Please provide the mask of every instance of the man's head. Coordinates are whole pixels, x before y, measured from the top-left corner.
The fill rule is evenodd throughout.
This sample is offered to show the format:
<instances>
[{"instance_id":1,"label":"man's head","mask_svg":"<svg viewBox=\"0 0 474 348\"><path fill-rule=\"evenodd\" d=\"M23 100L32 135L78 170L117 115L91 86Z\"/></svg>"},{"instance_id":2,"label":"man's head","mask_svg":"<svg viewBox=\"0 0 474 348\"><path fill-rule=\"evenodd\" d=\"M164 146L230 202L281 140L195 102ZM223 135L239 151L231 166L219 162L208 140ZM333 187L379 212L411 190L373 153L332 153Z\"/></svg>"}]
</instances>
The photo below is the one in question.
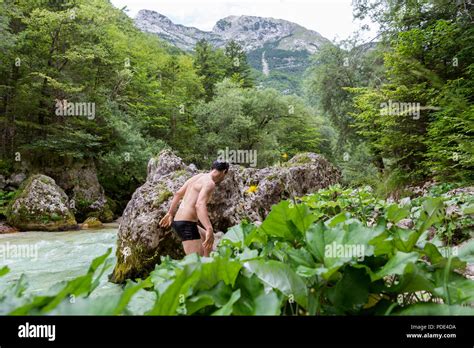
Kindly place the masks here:
<instances>
[{"instance_id":1,"label":"man's head","mask_svg":"<svg viewBox=\"0 0 474 348\"><path fill-rule=\"evenodd\" d=\"M229 167L229 163L225 162L218 161L214 161L211 167L211 174L213 178L213 179L216 183L220 183L224 178L228 171Z\"/></svg>"}]
</instances>

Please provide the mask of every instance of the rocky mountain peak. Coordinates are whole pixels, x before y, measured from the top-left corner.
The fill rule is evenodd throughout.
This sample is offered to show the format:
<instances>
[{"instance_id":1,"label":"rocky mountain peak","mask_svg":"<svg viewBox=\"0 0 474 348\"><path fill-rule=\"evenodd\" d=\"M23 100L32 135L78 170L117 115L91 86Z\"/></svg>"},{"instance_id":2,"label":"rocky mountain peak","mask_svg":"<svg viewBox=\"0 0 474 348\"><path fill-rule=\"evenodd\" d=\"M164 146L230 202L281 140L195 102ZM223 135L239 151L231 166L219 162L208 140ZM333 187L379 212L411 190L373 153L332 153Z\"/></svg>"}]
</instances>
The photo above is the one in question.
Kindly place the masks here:
<instances>
[{"instance_id":1,"label":"rocky mountain peak","mask_svg":"<svg viewBox=\"0 0 474 348\"><path fill-rule=\"evenodd\" d=\"M217 47L221 47L231 40L239 42L247 52L260 48L268 44L273 44L280 49L294 51L299 51L303 50L312 53L316 52L323 42L329 41L318 33L286 20L253 16L229 16L219 20L210 32L173 23L169 18L154 11L146 10L141 10L135 19L136 26L143 31L154 33L180 48L189 51L193 49L197 41L205 39Z\"/></svg>"}]
</instances>

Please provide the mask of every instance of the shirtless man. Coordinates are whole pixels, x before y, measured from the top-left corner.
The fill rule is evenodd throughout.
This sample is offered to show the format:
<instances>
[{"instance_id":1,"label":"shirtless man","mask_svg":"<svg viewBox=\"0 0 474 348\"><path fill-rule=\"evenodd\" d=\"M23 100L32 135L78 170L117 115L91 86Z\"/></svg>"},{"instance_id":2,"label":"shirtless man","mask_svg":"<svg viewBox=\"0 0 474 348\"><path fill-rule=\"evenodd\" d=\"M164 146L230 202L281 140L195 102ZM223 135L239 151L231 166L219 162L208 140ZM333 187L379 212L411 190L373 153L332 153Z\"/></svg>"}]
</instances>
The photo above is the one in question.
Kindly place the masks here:
<instances>
[{"instance_id":1,"label":"shirtless man","mask_svg":"<svg viewBox=\"0 0 474 348\"><path fill-rule=\"evenodd\" d=\"M197 253L202 256L209 256L210 251L212 250L214 238L213 229L208 215L207 204L217 184L223 180L229 169L229 163L216 161L213 164L209 173L196 175L189 179L185 183L174 195L168 213L160 220L160 226L164 228L172 227L180 237L186 254ZM176 210L181 199L183 200L176 213ZM197 225L199 220L204 229Z\"/></svg>"}]
</instances>

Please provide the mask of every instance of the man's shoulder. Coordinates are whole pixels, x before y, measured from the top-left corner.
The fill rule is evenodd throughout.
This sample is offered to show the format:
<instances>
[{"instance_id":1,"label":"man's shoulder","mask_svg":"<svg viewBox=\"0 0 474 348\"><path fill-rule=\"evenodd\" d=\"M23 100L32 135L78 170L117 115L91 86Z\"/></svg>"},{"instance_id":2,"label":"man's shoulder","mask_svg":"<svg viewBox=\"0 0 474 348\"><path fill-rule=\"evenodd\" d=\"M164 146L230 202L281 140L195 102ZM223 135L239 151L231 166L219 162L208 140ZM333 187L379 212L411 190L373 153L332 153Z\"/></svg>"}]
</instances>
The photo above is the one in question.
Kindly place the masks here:
<instances>
[{"instance_id":1,"label":"man's shoulder","mask_svg":"<svg viewBox=\"0 0 474 348\"><path fill-rule=\"evenodd\" d=\"M215 182L211 179L207 180L206 179L205 186L208 189L214 189L216 186Z\"/></svg>"}]
</instances>

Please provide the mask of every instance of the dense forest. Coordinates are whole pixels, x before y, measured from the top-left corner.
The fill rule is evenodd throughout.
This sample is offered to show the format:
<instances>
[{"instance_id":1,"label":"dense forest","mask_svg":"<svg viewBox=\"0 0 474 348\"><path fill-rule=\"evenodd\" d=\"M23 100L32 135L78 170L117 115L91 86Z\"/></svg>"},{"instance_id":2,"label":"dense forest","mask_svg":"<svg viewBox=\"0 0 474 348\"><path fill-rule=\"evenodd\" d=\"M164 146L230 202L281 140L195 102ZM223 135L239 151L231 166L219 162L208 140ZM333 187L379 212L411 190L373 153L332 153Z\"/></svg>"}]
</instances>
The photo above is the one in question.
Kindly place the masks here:
<instances>
[{"instance_id":1,"label":"dense forest","mask_svg":"<svg viewBox=\"0 0 474 348\"><path fill-rule=\"evenodd\" d=\"M474 6L470 1L434 0L359 0L354 2L354 18L369 18L380 25L380 34L370 42L363 42L358 34L344 41L328 43L310 58L310 67L292 77L281 76L282 84L293 84L299 95L281 93L277 89L260 87L260 74L251 68L243 48L235 40L218 49L202 39L191 53L183 52L153 35L140 32L125 12L102 0L0 1L0 118L1 130L0 175L5 178L18 172L42 173L67 167L71 163L93 164L115 218L120 216L136 189L146 181L148 160L167 148L199 169L207 170L223 148L255 151L258 155L257 167L282 166L295 154L318 153L342 171L341 184L297 201L281 201L259 228L245 221L231 229L212 262L206 264L188 257L185 261L164 260L149 277L135 285L128 281L124 293L103 314L129 313L125 308L133 293L146 289L160 294L147 314L379 314L468 313L465 304L472 303L472 283L453 271L472 259L472 247L454 259L440 248L472 239L472 196L441 196L448 191L474 184ZM360 242L372 251L370 261L352 263L343 258L328 264L320 254L325 242L308 238L308 231L335 233L338 240L354 229L365 236ZM88 295L94 288L94 274L109 254L96 259L86 275L69 282L60 297L37 297L34 303L4 311L15 314L50 313L67 294ZM427 197L412 201L412 211L392 201L414 194L414 188L435 182ZM417 249L416 242L434 226L438 226L440 245L427 243ZM396 234L391 227L409 216L414 220L413 235ZM0 191L0 218L8 214L8 206L18 193L4 190ZM416 309L404 307L427 298L434 303L445 303L454 307ZM462 207L459 219L442 217L447 206L440 197ZM177 291L191 291L187 305L165 297ZM274 289L260 308L255 299L262 297L264 285L273 281ZM393 274L403 277L390 288L382 279ZM223 283L218 283L212 272L221 272L220 266L228 271ZM358 283L357 291L349 294L344 284ZM435 260L433 268L427 267L421 258ZM452 283L446 284L447 271L452 273ZM255 276L246 279L244 268ZM411 296L422 290L422 299ZM417 281L410 284L407 273ZM303 220L291 215L303 213ZM235 248L241 250L233 260ZM385 232L381 226L390 223ZM288 296L297 296L288 303Z\"/></svg>"},{"instance_id":2,"label":"dense forest","mask_svg":"<svg viewBox=\"0 0 474 348\"><path fill-rule=\"evenodd\" d=\"M144 169L149 158L165 147L173 148L183 159L207 168L219 148L258 150L260 167L280 162L287 156L306 151L321 153L343 168L346 184L382 183L388 191L432 178L457 182L472 182L473 156L472 134L473 48L472 4L447 1L419 1L388 5L383 1L372 3L358 2L354 10L357 17L370 16L381 25L381 33L375 42L362 46L356 38L336 44L329 44L312 57L312 65L301 84L305 97L283 96L274 90L257 88L244 53L236 42L232 42L224 49L214 49L209 43L199 42L193 55L185 54L154 37L137 31L129 17L105 1L59 2L2 2L1 16L2 44L1 86L2 94L1 112L2 134L1 169L4 175L24 165L40 168L54 163L58 166L69 160L94 161L107 194L112 198L125 200L144 179ZM73 110L74 106L94 106L94 114L60 113L64 101ZM385 110L382 106L393 101L392 110Z\"/></svg>"}]
</instances>

